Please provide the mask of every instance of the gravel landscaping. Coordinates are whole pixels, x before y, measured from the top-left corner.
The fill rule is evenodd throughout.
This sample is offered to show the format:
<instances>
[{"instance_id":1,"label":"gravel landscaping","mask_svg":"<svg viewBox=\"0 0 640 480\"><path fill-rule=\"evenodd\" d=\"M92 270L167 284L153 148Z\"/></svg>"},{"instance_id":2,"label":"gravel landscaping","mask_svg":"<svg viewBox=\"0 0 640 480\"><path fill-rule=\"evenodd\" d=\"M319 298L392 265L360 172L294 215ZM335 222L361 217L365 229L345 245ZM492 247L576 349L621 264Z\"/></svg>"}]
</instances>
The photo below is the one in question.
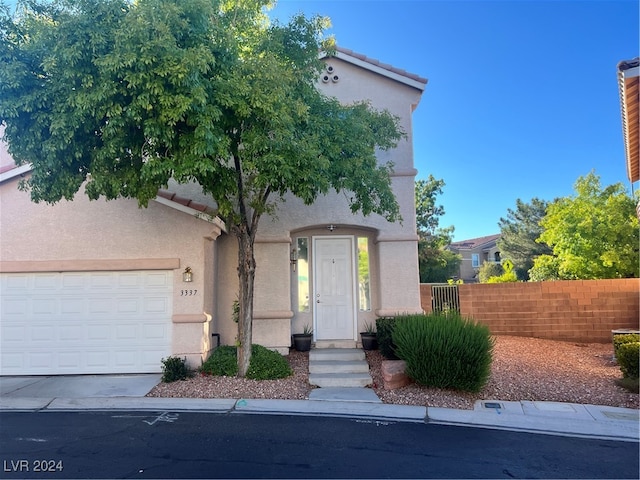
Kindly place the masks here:
<instances>
[{"instance_id":1,"label":"gravel landscaping","mask_svg":"<svg viewBox=\"0 0 640 480\"><path fill-rule=\"evenodd\" d=\"M622 376L618 365L612 360L613 348L611 344L587 344L547 340L525 337L497 336L495 345L491 378L483 390L476 394L422 387L414 384L390 391L384 390L381 374L381 363L384 359L378 351L366 352L373 381L372 387L384 403L467 409L472 409L476 399L511 400L553 401L635 408L640 408L639 396L616 385L614 381ZM312 388L308 383L308 354L292 350L287 358L294 372L293 377L277 380L259 381L229 377L216 377L197 374L191 379L166 384L162 383L153 388L146 396L157 397L231 398L306 399Z\"/></svg>"}]
</instances>

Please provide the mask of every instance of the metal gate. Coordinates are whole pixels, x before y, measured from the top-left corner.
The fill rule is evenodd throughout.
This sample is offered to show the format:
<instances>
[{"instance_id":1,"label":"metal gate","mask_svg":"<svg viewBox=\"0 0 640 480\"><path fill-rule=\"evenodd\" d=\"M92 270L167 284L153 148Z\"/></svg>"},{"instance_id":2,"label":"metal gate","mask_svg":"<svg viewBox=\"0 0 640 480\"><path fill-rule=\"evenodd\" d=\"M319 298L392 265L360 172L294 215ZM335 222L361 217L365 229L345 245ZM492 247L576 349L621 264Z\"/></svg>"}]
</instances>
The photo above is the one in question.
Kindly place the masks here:
<instances>
[{"instance_id":1,"label":"metal gate","mask_svg":"<svg viewBox=\"0 0 640 480\"><path fill-rule=\"evenodd\" d=\"M452 284L431 284L432 310L434 312L445 312L443 313L452 312L459 313L460 311L458 285Z\"/></svg>"}]
</instances>

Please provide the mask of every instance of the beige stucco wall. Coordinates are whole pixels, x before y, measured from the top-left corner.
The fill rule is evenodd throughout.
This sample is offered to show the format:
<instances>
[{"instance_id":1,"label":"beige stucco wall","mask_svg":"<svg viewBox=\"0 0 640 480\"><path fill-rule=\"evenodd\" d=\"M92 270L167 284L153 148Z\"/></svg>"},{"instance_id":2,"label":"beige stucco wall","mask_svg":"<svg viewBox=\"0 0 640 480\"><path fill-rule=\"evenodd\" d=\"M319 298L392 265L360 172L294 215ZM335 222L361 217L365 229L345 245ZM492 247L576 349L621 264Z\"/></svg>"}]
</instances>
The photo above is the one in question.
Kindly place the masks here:
<instances>
[{"instance_id":1,"label":"beige stucco wall","mask_svg":"<svg viewBox=\"0 0 640 480\"><path fill-rule=\"evenodd\" d=\"M231 321L232 303L238 297L237 246L235 238L219 232L216 226L152 201L147 209L139 209L135 200L90 201L80 193L73 202L62 202L56 206L36 205L30 202L26 194L16 190L17 179L0 184L0 244L0 262L27 262L31 260L106 260L177 259L174 269L174 354L187 355L194 367L211 348L211 333L219 333L223 344L235 344L237 325ZM413 161L412 112L420 99L422 91L335 58L325 60L341 79L336 83L318 83L318 88L345 103L368 99L374 108L387 110L399 117L401 126L407 135L393 151L379 152L380 163L391 161L396 165L392 183L404 222L389 223L379 215L352 215L344 194L322 195L313 206L307 206L290 195L277 209L275 217L263 216L259 227L255 251L257 263L254 311L254 341L286 353L292 332L301 331L304 324L311 323L310 314L299 313L292 303L296 286L289 257L295 236L336 235L366 236L370 239L371 291L372 309L357 313L358 330L379 315L421 311L415 224L414 183L416 172ZM181 297L182 271L187 265L194 269L194 282L189 287L203 292L203 296ZM168 188L196 201L211 204L197 185L178 186L173 183ZM338 227L333 233L325 229L330 223ZM0 160L8 157L0 152Z\"/></svg>"},{"instance_id":2,"label":"beige stucco wall","mask_svg":"<svg viewBox=\"0 0 640 480\"><path fill-rule=\"evenodd\" d=\"M214 243L220 232L218 226L152 201L146 209L138 207L137 201L128 199L91 201L80 192L72 202L62 201L56 205L38 204L31 202L28 194L17 189L19 177L0 183L0 272L70 270L174 269L173 300L173 354L187 357L192 365L198 366L202 357L211 350L211 331L215 328L213 263L215 259ZM186 266L192 266L195 280L188 284L183 283L182 272ZM181 296L181 290L187 288L199 291L195 296Z\"/></svg>"},{"instance_id":3,"label":"beige stucco wall","mask_svg":"<svg viewBox=\"0 0 640 480\"><path fill-rule=\"evenodd\" d=\"M372 310L357 312L358 332L362 329L365 322L373 322L377 316L392 315L401 312L421 312L417 250L417 238L415 221L414 186L416 172L413 160L411 113L421 98L421 91L335 58L326 60L340 79L337 83L318 83L319 89L345 103L367 99L375 109L386 109L400 118L400 123L407 136L394 150L379 153L380 164L391 160L395 165L392 186L400 207L403 222L390 223L377 214L366 216L351 213L345 195L333 193L321 196L310 207L290 194L278 207L276 214L277 222L265 216L260 223L256 248L257 267L255 308L258 316L272 317L272 329L284 329L277 336L279 343L293 333L301 332L304 325L312 324L312 313L297 312L296 297L297 282L289 261L289 255L296 237L302 236L333 235L368 236L371 240L370 255ZM260 341L262 336L254 330L254 340ZM327 230L328 225L338 226L332 233ZM293 316L289 325L284 321L288 315ZM275 297L279 299L277 305L273 305Z\"/></svg>"}]
</instances>

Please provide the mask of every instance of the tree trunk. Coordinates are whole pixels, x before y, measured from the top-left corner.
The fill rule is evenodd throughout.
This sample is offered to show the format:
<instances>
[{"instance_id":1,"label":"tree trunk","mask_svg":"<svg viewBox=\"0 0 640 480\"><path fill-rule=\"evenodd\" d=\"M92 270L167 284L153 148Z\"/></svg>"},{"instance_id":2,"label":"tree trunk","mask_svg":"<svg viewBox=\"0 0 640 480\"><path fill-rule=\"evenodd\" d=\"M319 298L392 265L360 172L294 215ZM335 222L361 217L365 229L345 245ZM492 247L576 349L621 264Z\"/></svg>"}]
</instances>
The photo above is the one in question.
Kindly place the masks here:
<instances>
[{"instance_id":1,"label":"tree trunk","mask_svg":"<svg viewBox=\"0 0 640 480\"><path fill-rule=\"evenodd\" d=\"M238 258L239 296L238 343L237 355L238 373L238 377L245 377L249 368L251 354L252 334L253 301L254 291L255 269L256 264L254 254L253 243L253 239L246 227L241 225L236 232L239 247Z\"/></svg>"}]
</instances>

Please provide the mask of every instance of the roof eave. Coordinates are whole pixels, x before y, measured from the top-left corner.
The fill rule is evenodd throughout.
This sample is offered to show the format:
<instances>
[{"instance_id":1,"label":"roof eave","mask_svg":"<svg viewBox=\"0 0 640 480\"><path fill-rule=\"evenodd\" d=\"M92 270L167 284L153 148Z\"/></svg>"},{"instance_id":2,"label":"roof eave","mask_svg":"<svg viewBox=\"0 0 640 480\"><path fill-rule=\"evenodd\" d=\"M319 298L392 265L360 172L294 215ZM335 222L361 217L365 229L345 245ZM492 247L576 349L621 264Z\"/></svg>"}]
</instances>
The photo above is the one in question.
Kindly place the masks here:
<instances>
[{"instance_id":1,"label":"roof eave","mask_svg":"<svg viewBox=\"0 0 640 480\"><path fill-rule=\"evenodd\" d=\"M320 58L338 58L359 67L370 71L398 82L419 90L420 92L424 91L429 80L419 76L391 66L344 48L337 48L334 54L330 56L324 52L320 52Z\"/></svg>"},{"instance_id":2,"label":"roof eave","mask_svg":"<svg viewBox=\"0 0 640 480\"><path fill-rule=\"evenodd\" d=\"M624 141L627 176L632 183L640 180L640 110L640 66L637 58L631 61L620 62L618 66L618 74L623 136Z\"/></svg>"}]
</instances>

